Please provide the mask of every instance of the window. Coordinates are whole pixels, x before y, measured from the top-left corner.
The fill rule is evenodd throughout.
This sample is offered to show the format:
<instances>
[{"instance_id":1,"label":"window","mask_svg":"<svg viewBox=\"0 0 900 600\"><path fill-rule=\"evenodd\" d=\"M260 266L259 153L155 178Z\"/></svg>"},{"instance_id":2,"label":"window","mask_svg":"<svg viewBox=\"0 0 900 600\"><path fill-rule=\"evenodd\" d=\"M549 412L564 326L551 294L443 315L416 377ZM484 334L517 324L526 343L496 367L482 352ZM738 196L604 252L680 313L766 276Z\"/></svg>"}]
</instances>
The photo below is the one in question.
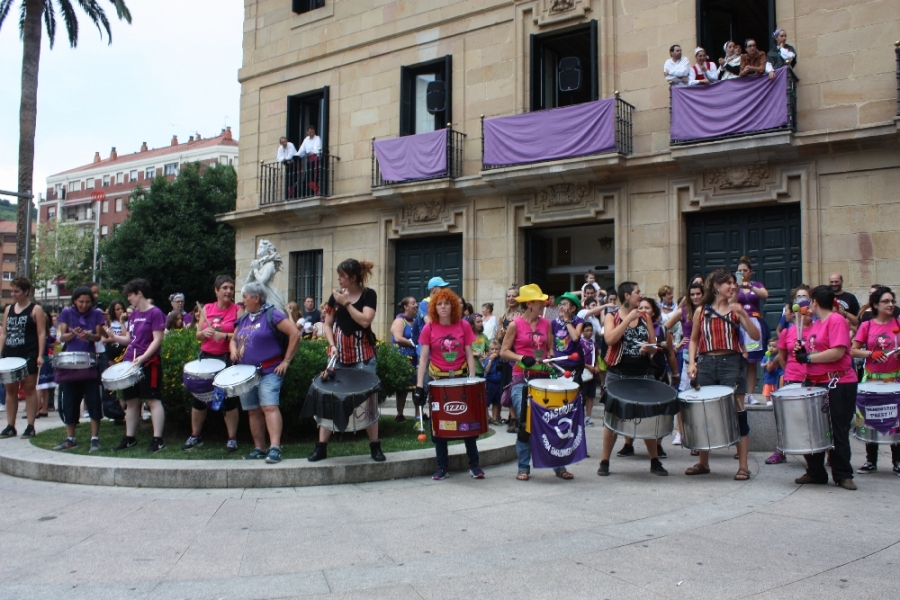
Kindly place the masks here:
<instances>
[{"instance_id":1,"label":"window","mask_svg":"<svg viewBox=\"0 0 900 600\"><path fill-rule=\"evenodd\" d=\"M3 257L3 262L6 263L11 263L15 264L17 262L15 257L13 256L8 256L8 255Z\"/></svg>"},{"instance_id":2,"label":"window","mask_svg":"<svg viewBox=\"0 0 900 600\"><path fill-rule=\"evenodd\" d=\"M145 173L145 177L144 175L145 180L151 180L155 178L156 176L156 171L155 167L147 167Z\"/></svg>"},{"instance_id":3,"label":"window","mask_svg":"<svg viewBox=\"0 0 900 600\"><path fill-rule=\"evenodd\" d=\"M298 150L306 135L307 129L311 126L315 128L318 135L321 139L323 150L327 153L328 146L329 98L329 87L325 85L322 89L307 93L288 97L288 116L286 137Z\"/></svg>"},{"instance_id":4,"label":"window","mask_svg":"<svg viewBox=\"0 0 900 600\"><path fill-rule=\"evenodd\" d=\"M231 164L236 171L239 165L238 157L234 157L231 161Z\"/></svg>"},{"instance_id":5,"label":"window","mask_svg":"<svg viewBox=\"0 0 900 600\"><path fill-rule=\"evenodd\" d=\"M115 203L115 212L121 212L123 208L123 202L122 198L116 198Z\"/></svg>"},{"instance_id":6,"label":"window","mask_svg":"<svg viewBox=\"0 0 900 600\"><path fill-rule=\"evenodd\" d=\"M120 184L124 182L124 172L120 172L116 174L116 184Z\"/></svg>"},{"instance_id":7,"label":"window","mask_svg":"<svg viewBox=\"0 0 900 600\"><path fill-rule=\"evenodd\" d=\"M8 234L3 236L3 242L6 243L10 243L14 244L17 243L17 239L15 234Z\"/></svg>"},{"instance_id":8,"label":"window","mask_svg":"<svg viewBox=\"0 0 900 600\"><path fill-rule=\"evenodd\" d=\"M696 7L697 38L703 48L707 50L709 60L714 61L724 56L723 45L730 40L738 42L743 46L747 38L754 38L760 51L766 54L772 42L771 33L776 29L775 8L775 0L746 0L742 2L735 2L731 0L698 0ZM685 51L685 55L691 54Z\"/></svg>"},{"instance_id":9,"label":"window","mask_svg":"<svg viewBox=\"0 0 900 600\"><path fill-rule=\"evenodd\" d=\"M4 282L5 281L12 281L15 277L15 272L5 271L4 270L2 274Z\"/></svg>"},{"instance_id":10,"label":"window","mask_svg":"<svg viewBox=\"0 0 900 600\"><path fill-rule=\"evenodd\" d=\"M101 237L107 237L109 232L108 225L103 225L102 224L100 233Z\"/></svg>"},{"instance_id":11,"label":"window","mask_svg":"<svg viewBox=\"0 0 900 600\"><path fill-rule=\"evenodd\" d=\"M599 99L598 43L597 20L592 20L588 26L563 33L531 35L531 110L535 111L573 105ZM561 62L566 59L569 64L576 58L580 71L580 79L578 87L571 91L563 91L559 83Z\"/></svg>"},{"instance_id":12,"label":"window","mask_svg":"<svg viewBox=\"0 0 900 600\"><path fill-rule=\"evenodd\" d=\"M408 67L401 67L400 122L400 135L407 135L429 132L445 128L447 123L451 121L452 56L448 55L440 59ZM431 114L427 109L427 90L429 83L435 81L444 82L444 110Z\"/></svg>"},{"instance_id":13,"label":"window","mask_svg":"<svg viewBox=\"0 0 900 600\"><path fill-rule=\"evenodd\" d=\"M87 178L85 188L88 189L92 189L95 187L94 184L94 178Z\"/></svg>"},{"instance_id":14,"label":"window","mask_svg":"<svg viewBox=\"0 0 900 600\"><path fill-rule=\"evenodd\" d=\"M103 178L103 187L109 187L110 185L110 175L104 175Z\"/></svg>"},{"instance_id":15,"label":"window","mask_svg":"<svg viewBox=\"0 0 900 600\"><path fill-rule=\"evenodd\" d=\"M3 289L5 290L2 290L2 297L5 298L11 298L11 290L7 289Z\"/></svg>"},{"instance_id":16,"label":"window","mask_svg":"<svg viewBox=\"0 0 900 600\"><path fill-rule=\"evenodd\" d=\"M81 190L80 181L73 181L68 183L68 191L71 192L76 192Z\"/></svg>"},{"instance_id":17,"label":"window","mask_svg":"<svg viewBox=\"0 0 900 600\"><path fill-rule=\"evenodd\" d=\"M312 250L310 251L292 252L290 256L293 266L293 283L292 296L301 307L306 296L314 296L317 308L321 302L322 283L322 272L323 250Z\"/></svg>"},{"instance_id":18,"label":"window","mask_svg":"<svg viewBox=\"0 0 900 600\"><path fill-rule=\"evenodd\" d=\"M221 164L225 165L229 164L228 156L224 155L220 155L218 160L219 164Z\"/></svg>"},{"instance_id":19,"label":"window","mask_svg":"<svg viewBox=\"0 0 900 600\"><path fill-rule=\"evenodd\" d=\"M51 219L55 218L56 214L56 208L48 208L48 219Z\"/></svg>"},{"instance_id":20,"label":"window","mask_svg":"<svg viewBox=\"0 0 900 600\"><path fill-rule=\"evenodd\" d=\"M109 201L107 200L103 200L101 206L101 212L104 213L108 213L109 211Z\"/></svg>"},{"instance_id":21,"label":"window","mask_svg":"<svg viewBox=\"0 0 900 600\"><path fill-rule=\"evenodd\" d=\"M178 163L169 163L164 165L164 175L168 176L171 175L176 175L177 171Z\"/></svg>"},{"instance_id":22,"label":"window","mask_svg":"<svg viewBox=\"0 0 900 600\"><path fill-rule=\"evenodd\" d=\"M299 14L305 13L324 6L326 0L292 0L292 12Z\"/></svg>"},{"instance_id":23,"label":"window","mask_svg":"<svg viewBox=\"0 0 900 600\"><path fill-rule=\"evenodd\" d=\"M138 179L138 171L136 170L131 170L130 173L130 179L129 177L130 182L136 182Z\"/></svg>"}]
</instances>

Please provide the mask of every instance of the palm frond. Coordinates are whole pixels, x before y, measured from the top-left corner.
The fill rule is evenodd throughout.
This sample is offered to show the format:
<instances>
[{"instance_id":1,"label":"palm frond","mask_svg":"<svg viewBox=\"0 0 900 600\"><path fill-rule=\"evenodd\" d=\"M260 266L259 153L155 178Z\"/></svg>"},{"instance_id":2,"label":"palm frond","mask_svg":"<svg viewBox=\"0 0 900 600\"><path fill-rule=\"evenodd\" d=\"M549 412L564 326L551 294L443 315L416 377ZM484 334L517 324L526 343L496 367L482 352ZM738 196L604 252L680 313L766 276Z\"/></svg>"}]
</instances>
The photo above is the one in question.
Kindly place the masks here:
<instances>
[{"instance_id":1,"label":"palm frond","mask_svg":"<svg viewBox=\"0 0 900 600\"><path fill-rule=\"evenodd\" d=\"M54 46L56 29L55 11L52 0L45 0L43 14L45 25L49 40L49 46L51 50Z\"/></svg>"},{"instance_id":2,"label":"palm frond","mask_svg":"<svg viewBox=\"0 0 900 600\"><path fill-rule=\"evenodd\" d=\"M74 49L77 45L79 29L78 22L73 6L69 0L57 0L62 15L70 45Z\"/></svg>"},{"instance_id":3,"label":"palm frond","mask_svg":"<svg viewBox=\"0 0 900 600\"><path fill-rule=\"evenodd\" d=\"M124 0L109 0L115 6L116 10L117 16L120 20L124 20L130 24L132 20L130 11L125 4Z\"/></svg>"},{"instance_id":4,"label":"palm frond","mask_svg":"<svg viewBox=\"0 0 900 600\"><path fill-rule=\"evenodd\" d=\"M0 28L2 28L3 23L9 12L11 8L13 0L0 0Z\"/></svg>"},{"instance_id":5,"label":"palm frond","mask_svg":"<svg viewBox=\"0 0 900 600\"><path fill-rule=\"evenodd\" d=\"M95 25L100 33L102 40L104 29L111 44L111 33L108 20L103 9L99 4L98 0L77 0L78 3Z\"/></svg>"}]
</instances>

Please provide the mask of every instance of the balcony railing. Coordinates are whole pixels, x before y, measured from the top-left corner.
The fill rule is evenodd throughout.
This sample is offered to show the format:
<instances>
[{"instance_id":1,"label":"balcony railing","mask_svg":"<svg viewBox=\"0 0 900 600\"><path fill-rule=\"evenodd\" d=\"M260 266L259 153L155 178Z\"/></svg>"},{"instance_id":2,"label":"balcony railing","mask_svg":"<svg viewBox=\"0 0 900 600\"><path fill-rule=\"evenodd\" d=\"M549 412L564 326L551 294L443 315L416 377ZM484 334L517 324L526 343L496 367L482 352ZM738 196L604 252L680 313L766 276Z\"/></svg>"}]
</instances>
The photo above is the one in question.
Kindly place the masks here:
<instances>
[{"instance_id":1,"label":"balcony railing","mask_svg":"<svg viewBox=\"0 0 900 600\"><path fill-rule=\"evenodd\" d=\"M371 185L372 189L408 182L418 182L446 178L452 179L461 176L462 169L465 134L449 128L425 134L406 136L380 141L372 140ZM383 159L384 165L379 160L379 153Z\"/></svg>"},{"instance_id":2,"label":"balcony railing","mask_svg":"<svg viewBox=\"0 0 900 600\"><path fill-rule=\"evenodd\" d=\"M896 68L897 90L897 100L898 106L897 111L897 115L900 116L900 41L895 43L895 49L896 61L897 65Z\"/></svg>"},{"instance_id":3,"label":"balcony railing","mask_svg":"<svg viewBox=\"0 0 900 600\"><path fill-rule=\"evenodd\" d=\"M317 159L295 157L293 161L287 162L260 163L259 194L259 206L269 205L292 200L331 196L334 185L334 176L335 166L341 158L324 152Z\"/></svg>"}]
</instances>

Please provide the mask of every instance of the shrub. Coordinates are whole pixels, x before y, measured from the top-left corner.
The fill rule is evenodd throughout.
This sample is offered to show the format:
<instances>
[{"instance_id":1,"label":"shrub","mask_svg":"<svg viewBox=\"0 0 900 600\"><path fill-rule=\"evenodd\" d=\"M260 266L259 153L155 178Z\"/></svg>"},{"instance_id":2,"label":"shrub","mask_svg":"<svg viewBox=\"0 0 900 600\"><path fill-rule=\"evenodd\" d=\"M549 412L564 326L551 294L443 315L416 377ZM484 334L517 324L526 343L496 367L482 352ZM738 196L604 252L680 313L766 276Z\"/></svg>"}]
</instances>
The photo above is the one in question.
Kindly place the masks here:
<instances>
[{"instance_id":1,"label":"shrub","mask_svg":"<svg viewBox=\"0 0 900 600\"><path fill-rule=\"evenodd\" d=\"M389 396L394 395L398 392L408 388L413 377L414 371L409 359L401 353L394 345L384 342L378 342L376 349L377 363L376 370L381 383L382 389L379 400L382 401Z\"/></svg>"},{"instance_id":2,"label":"shrub","mask_svg":"<svg viewBox=\"0 0 900 600\"><path fill-rule=\"evenodd\" d=\"M173 330L168 332L163 339L161 350L161 356L163 377L162 400L166 413L166 423L174 426L179 429L190 427L190 403L192 396L183 386L183 368L186 363L198 358L201 343L196 338L196 329L190 328L181 330Z\"/></svg>"},{"instance_id":3,"label":"shrub","mask_svg":"<svg viewBox=\"0 0 900 600\"><path fill-rule=\"evenodd\" d=\"M299 423L302 431L315 429L315 422L311 419L300 420L300 412L314 377L323 372L327 365L326 349L328 344L323 340L300 340L297 351L287 372L282 386L280 405L286 432L297 428Z\"/></svg>"}]
</instances>

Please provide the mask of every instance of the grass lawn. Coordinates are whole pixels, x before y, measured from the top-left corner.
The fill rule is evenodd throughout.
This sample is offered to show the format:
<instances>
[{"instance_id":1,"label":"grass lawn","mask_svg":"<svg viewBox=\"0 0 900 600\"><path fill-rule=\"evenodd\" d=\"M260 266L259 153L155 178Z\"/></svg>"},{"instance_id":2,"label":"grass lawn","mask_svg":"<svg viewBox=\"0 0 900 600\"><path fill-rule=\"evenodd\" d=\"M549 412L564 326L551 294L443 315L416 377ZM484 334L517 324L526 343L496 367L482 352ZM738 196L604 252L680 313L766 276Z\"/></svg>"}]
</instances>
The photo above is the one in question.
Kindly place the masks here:
<instances>
[{"instance_id":1,"label":"grass lawn","mask_svg":"<svg viewBox=\"0 0 900 600\"><path fill-rule=\"evenodd\" d=\"M150 459L154 458L195 460L202 459L242 460L242 456L253 449L248 430L239 432L240 449L235 453L225 452L225 438L205 438L205 446L182 452L181 447L189 434L166 431L166 448L154 455L147 452L152 433L149 421L141 421L137 434L138 445L134 448L118 452L112 450L121 440L124 435L124 427L103 421L100 430L101 450L91 456L108 456ZM429 448L433 448L429 431L425 442L417 441L418 432L414 427L414 420L410 419L403 423L394 422L393 416L382 416L379 422L379 435L384 453ZM365 430L354 433L334 433L328 446L328 457L369 455L370 449ZM314 448L316 438L310 437L306 439L287 439L282 443L283 458L306 458ZM65 438L65 429L61 427L45 431L32 438L31 442L41 448L50 450ZM80 423L76 431L79 447L64 452L72 454L89 455L90 431L89 423ZM494 435L490 429L481 439ZM450 441L451 446L462 441Z\"/></svg>"}]
</instances>

